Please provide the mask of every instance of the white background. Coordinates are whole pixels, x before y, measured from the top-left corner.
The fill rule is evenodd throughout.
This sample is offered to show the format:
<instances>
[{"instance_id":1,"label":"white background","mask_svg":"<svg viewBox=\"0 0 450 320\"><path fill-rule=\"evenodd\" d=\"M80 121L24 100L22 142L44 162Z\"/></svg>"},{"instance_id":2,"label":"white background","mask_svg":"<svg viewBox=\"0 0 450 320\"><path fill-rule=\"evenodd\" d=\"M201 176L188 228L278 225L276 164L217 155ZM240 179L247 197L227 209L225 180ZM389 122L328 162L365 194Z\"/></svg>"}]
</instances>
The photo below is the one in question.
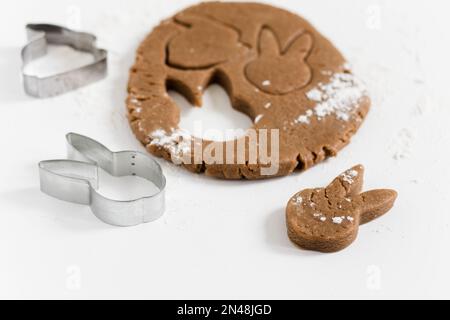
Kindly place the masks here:
<instances>
[{"instance_id":1,"label":"white background","mask_svg":"<svg viewBox=\"0 0 450 320\"><path fill-rule=\"evenodd\" d=\"M41 160L65 157L65 133L73 131L91 136L115 150L128 149L144 150L133 136L126 120L124 104L128 74L137 45L158 22L188 5L192 1L4 1L0 10L0 216L0 298L445 298L449 298L450 238L449 179L450 105L449 84L450 60L448 1L370 1L330 0L276 1L277 5L305 16L342 50L371 91L374 103L368 118L350 145L334 158L303 173L276 180L255 182L221 181L194 175L161 161L168 178L166 215L156 222L127 229L111 227L100 222L91 214L89 208L52 199L39 191L37 163ZM303 188L323 186L342 171L358 163L366 166L366 188L395 188L399 193L397 204L388 215L360 229L358 240L344 252L328 255L306 252L295 248L287 238L284 223L284 207L290 197ZM65 25L96 33L100 46L109 50L109 75L106 80L60 97L43 100L27 97L23 92L20 76L20 47L26 42L24 26L28 22L45 22ZM249 125L247 119L232 112L224 93L216 88L208 92L203 114L183 111L183 126L189 127L197 116L229 126ZM51 57L58 60L58 48L40 62L48 66ZM85 59L79 55L69 62Z\"/></svg>"}]
</instances>

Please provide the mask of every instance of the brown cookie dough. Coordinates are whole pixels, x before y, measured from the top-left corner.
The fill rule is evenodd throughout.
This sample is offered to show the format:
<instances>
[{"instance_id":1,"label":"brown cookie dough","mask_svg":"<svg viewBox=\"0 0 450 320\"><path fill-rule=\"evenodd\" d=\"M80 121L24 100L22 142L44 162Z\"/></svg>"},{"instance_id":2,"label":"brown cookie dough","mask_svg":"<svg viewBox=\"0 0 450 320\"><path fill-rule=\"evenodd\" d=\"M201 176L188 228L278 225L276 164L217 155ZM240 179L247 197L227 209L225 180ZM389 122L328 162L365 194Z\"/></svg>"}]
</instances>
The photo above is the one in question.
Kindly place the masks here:
<instances>
[{"instance_id":1,"label":"brown cookie dough","mask_svg":"<svg viewBox=\"0 0 450 320\"><path fill-rule=\"evenodd\" d=\"M151 32L142 43L137 51L136 61L130 72L127 104L129 120L134 133L151 153L184 166L194 172L204 172L208 175L228 179L255 179L286 175L296 170L305 170L331 156L335 156L339 150L349 143L351 136L358 130L370 107L370 101L363 86L351 73L344 58L334 46L306 21L293 13L263 4L208 2L191 7L164 21ZM211 83L217 83L226 89L234 108L253 118L256 140L260 141L263 130L279 130L279 141L268 137L268 151L276 147L279 152L277 159L277 171L267 175L262 172L263 168L273 165L273 159L266 159L258 153L255 161L252 157L252 143L248 137L238 137L230 149L222 142L201 141L179 127L180 111L168 94L167 90L176 90L186 97L193 105L200 106L202 94ZM201 146L203 150L209 150L211 157L205 157L204 153L195 154L196 146ZM237 155L239 141L245 146L243 158Z\"/></svg>"},{"instance_id":2,"label":"brown cookie dough","mask_svg":"<svg viewBox=\"0 0 450 320\"><path fill-rule=\"evenodd\" d=\"M391 209L398 195L394 190L377 190L361 193L363 182L364 169L360 164L338 176L327 188L303 190L292 197L289 202L286 209L286 216L288 235L293 242L303 249L325 252L334 252L342 250L351 244L356 238L359 226L380 217Z\"/></svg>"}]
</instances>

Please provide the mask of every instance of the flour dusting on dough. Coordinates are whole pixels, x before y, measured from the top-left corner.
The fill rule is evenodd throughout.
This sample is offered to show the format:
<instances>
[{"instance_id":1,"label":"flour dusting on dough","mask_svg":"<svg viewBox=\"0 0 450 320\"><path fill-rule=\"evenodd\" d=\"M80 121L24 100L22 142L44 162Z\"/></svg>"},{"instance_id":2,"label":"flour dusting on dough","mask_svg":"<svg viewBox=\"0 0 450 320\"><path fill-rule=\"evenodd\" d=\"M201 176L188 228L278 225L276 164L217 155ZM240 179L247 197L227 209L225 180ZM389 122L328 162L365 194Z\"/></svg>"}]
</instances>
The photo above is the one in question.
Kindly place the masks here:
<instances>
[{"instance_id":1,"label":"flour dusting on dough","mask_svg":"<svg viewBox=\"0 0 450 320\"><path fill-rule=\"evenodd\" d=\"M327 218L324 214L320 213L314 213L313 216L314 218L318 218L321 222L325 222L327 219Z\"/></svg>"},{"instance_id":2,"label":"flour dusting on dough","mask_svg":"<svg viewBox=\"0 0 450 320\"><path fill-rule=\"evenodd\" d=\"M360 100L367 94L364 84L356 77L350 73L334 73L328 84L319 83L317 87L306 93L307 98L312 101L316 102L316 106L311 110L297 118L295 122L298 123L309 123L312 116L315 115L319 121L328 116L333 115L338 119L344 121L349 121L352 115L359 105Z\"/></svg>"},{"instance_id":3,"label":"flour dusting on dough","mask_svg":"<svg viewBox=\"0 0 450 320\"><path fill-rule=\"evenodd\" d=\"M310 124L310 118L313 114L313 110L307 110L305 114L305 115L300 116L296 121L296 123Z\"/></svg>"},{"instance_id":4,"label":"flour dusting on dough","mask_svg":"<svg viewBox=\"0 0 450 320\"><path fill-rule=\"evenodd\" d=\"M162 148L167 151L171 154L172 160L176 161L180 161L185 154L190 154L191 150L191 145L192 137L187 131L180 129L173 130L169 135L164 129L159 129L152 132L149 136L152 140L149 145L154 145Z\"/></svg>"},{"instance_id":5,"label":"flour dusting on dough","mask_svg":"<svg viewBox=\"0 0 450 320\"><path fill-rule=\"evenodd\" d=\"M341 175L343 181L348 183L351 184L355 181L353 180L358 176L358 172L355 170L349 170L347 171Z\"/></svg>"},{"instance_id":6,"label":"flour dusting on dough","mask_svg":"<svg viewBox=\"0 0 450 320\"><path fill-rule=\"evenodd\" d=\"M332 217L332 222L335 224L340 224L342 223L344 219L341 217L334 217L333 219Z\"/></svg>"},{"instance_id":7,"label":"flour dusting on dough","mask_svg":"<svg viewBox=\"0 0 450 320\"><path fill-rule=\"evenodd\" d=\"M139 113L142 112L142 103L139 99L134 96L132 96L129 100L129 104L130 104L134 107L134 111Z\"/></svg>"},{"instance_id":8,"label":"flour dusting on dough","mask_svg":"<svg viewBox=\"0 0 450 320\"><path fill-rule=\"evenodd\" d=\"M294 198L293 201L295 204L299 205L303 203L303 198L300 196L298 196Z\"/></svg>"},{"instance_id":9,"label":"flour dusting on dough","mask_svg":"<svg viewBox=\"0 0 450 320\"><path fill-rule=\"evenodd\" d=\"M262 119L264 115L261 114L257 116L254 121L255 124L259 123L261 119Z\"/></svg>"},{"instance_id":10,"label":"flour dusting on dough","mask_svg":"<svg viewBox=\"0 0 450 320\"><path fill-rule=\"evenodd\" d=\"M136 98L134 97L130 99L130 102L131 104L140 106L141 104L141 102Z\"/></svg>"}]
</instances>

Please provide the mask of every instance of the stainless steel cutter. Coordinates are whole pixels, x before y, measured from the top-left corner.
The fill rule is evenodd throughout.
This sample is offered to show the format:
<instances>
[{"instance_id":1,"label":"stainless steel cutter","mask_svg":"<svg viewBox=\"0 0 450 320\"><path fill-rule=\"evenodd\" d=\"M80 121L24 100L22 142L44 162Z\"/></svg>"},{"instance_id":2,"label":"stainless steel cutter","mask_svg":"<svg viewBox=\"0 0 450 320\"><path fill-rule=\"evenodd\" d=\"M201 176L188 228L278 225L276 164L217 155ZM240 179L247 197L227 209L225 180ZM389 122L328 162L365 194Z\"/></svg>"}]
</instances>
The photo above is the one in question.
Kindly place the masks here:
<instances>
[{"instance_id":1,"label":"stainless steel cutter","mask_svg":"<svg viewBox=\"0 0 450 320\"><path fill-rule=\"evenodd\" d=\"M22 50L22 55L23 65L22 69L24 88L26 93L33 97L44 98L50 97L62 94L102 79L107 75L107 50L96 48L96 37L88 33L74 31L60 26L48 24L28 24L26 28L29 43ZM25 73L25 66L31 61L43 56L47 53L47 44L67 45L72 47L77 50L87 52L92 54L94 58L93 62L84 66L75 69L45 77L41 77L33 75L29 75Z\"/></svg>"},{"instance_id":2,"label":"stainless steel cutter","mask_svg":"<svg viewBox=\"0 0 450 320\"><path fill-rule=\"evenodd\" d=\"M163 215L165 207L165 190L166 181L160 166L157 162L145 154L134 151L113 152L98 142L88 137L70 132L66 137L68 145L68 160L57 160L43 161L39 163L40 181L41 191L58 199L79 204L89 205L93 213L101 220L106 223L117 226L132 226L156 220ZM123 201L106 198L97 191L99 182L98 177L98 167L103 169L110 174L117 177L124 176L139 176L153 182L159 189L159 193L129 201Z\"/></svg>"}]
</instances>

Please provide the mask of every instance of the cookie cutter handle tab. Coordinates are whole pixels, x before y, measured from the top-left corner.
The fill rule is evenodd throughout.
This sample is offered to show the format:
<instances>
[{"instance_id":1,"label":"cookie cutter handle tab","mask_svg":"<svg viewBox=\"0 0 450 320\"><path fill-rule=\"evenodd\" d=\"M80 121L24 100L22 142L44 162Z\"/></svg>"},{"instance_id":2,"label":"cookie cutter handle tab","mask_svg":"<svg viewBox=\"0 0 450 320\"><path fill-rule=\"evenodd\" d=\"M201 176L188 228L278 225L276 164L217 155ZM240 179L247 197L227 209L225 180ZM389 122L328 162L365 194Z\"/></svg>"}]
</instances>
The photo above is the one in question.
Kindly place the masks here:
<instances>
[{"instance_id":1,"label":"cookie cutter handle tab","mask_svg":"<svg viewBox=\"0 0 450 320\"><path fill-rule=\"evenodd\" d=\"M40 183L40 187L41 191L50 196L61 200L79 204L90 205L92 201L91 196L91 187L98 188L98 167L93 164L83 162L62 160L51 160L49 161L43 161L39 163Z\"/></svg>"}]
</instances>

